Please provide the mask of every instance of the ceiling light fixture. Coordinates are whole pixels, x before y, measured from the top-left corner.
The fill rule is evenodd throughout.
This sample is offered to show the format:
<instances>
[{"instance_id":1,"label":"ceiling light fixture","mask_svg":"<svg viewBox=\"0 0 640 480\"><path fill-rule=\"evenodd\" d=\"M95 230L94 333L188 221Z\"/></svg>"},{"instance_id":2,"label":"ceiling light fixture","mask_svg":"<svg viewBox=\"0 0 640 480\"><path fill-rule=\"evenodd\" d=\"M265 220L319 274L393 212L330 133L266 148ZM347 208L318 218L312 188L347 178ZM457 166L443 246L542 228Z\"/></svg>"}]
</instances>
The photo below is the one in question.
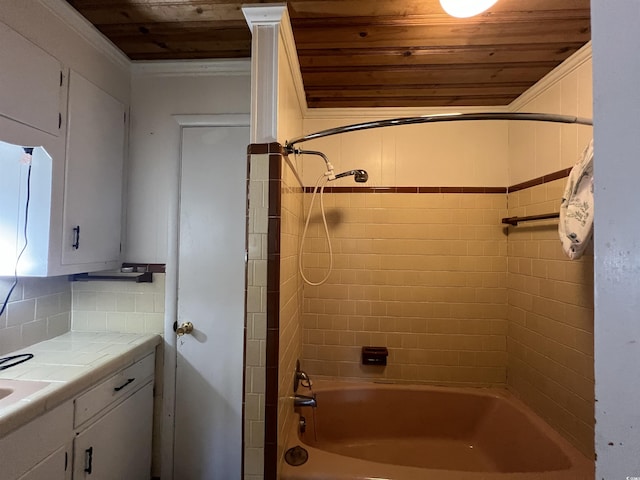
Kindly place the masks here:
<instances>
[{"instance_id":1,"label":"ceiling light fixture","mask_svg":"<svg viewBox=\"0 0 640 480\"><path fill-rule=\"evenodd\" d=\"M471 17L479 14L491 7L498 1L496 0L440 0L440 3L445 12L454 17L463 18Z\"/></svg>"}]
</instances>

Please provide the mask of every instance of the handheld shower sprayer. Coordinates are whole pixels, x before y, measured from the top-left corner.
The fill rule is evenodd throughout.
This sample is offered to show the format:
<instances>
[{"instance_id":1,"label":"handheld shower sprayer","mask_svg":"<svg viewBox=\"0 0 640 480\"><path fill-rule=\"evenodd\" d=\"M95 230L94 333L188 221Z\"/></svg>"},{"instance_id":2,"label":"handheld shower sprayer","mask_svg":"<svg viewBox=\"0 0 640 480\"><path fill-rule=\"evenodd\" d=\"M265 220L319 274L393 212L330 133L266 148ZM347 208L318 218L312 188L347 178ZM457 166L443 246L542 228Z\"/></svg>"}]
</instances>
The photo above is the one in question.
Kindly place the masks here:
<instances>
[{"instance_id":1,"label":"handheld shower sprayer","mask_svg":"<svg viewBox=\"0 0 640 480\"><path fill-rule=\"evenodd\" d=\"M359 169L355 169L357 170L352 170L335 175L335 179L353 175L355 182L360 183L364 183L368 181L368 174L365 170Z\"/></svg>"},{"instance_id":2,"label":"handheld shower sprayer","mask_svg":"<svg viewBox=\"0 0 640 480\"><path fill-rule=\"evenodd\" d=\"M289 148L287 153L292 153L295 155L303 154L320 156L325 162L327 170L324 174L328 181L332 181L344 177L354 175L354 180L358 183L364 183L368 181L368 174L365 170L359 169L347 171L336 175L333 166L325 154L319 151L297 149L295 148Z\"/></svg>"},{"instance_id":3,"label":"handheld shower sprayer","mask_svg":"<svg viewBox=\"0 0 640 480\"><path fill-rule=\"evenodd\" d=\"M325 162L327 171L319 177L314 188L302 235L298 260L299 272L304 282L313 286L318 286L323 284L328 280L333 268L333 253L324 208L323 195L326 184L330 181L349 176L354 176L354 182L361 183L367 182L368 178L368 174L365 170L359 169L350 170L336 175L333 168L326 155L318 151L296 149L289 146L287 148L287 154L293 153L295 155L301 154L316 155L321 157ZM311 282L305 275L303 271L303 261L304 245L311 215L317 192L320 191L320 205L321 215L327 242L329 254L329 268L324 278L318 282Z\"/></svg>"}]
</instances>

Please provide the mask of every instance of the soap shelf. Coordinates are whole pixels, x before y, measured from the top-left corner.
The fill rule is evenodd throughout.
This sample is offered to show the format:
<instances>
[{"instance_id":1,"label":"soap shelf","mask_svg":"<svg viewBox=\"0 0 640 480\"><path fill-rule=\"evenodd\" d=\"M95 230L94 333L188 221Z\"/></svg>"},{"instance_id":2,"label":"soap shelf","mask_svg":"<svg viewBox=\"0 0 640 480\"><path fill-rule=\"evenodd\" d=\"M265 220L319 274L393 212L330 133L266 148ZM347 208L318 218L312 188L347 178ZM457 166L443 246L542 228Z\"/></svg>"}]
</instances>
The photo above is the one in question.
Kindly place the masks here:
<instances>
[{"instance_id":1,"label":"soap shelf","mask_svg":"<svg viewBox=\"0 0 640 480\"><path fill-rule=\"evenodd\" d=\"M361 350L362 360L362 365L373 365L386 366L387 364L388 351L387 347L375 346L363 346Z\"/></svg>"},{"instance_id":2,"label":"soap shelf","mask_svg":"<svg viewBox=\"0 0 640 480\"><path fill-rule=\"evenodd\" d=\"M153 283L153 272L126 272L114 271L112 272L94 272L73 274L69 276L69 281L93 281L97 280L108 281L134 281L137 283Z\"/></svg>"}]
</instances>

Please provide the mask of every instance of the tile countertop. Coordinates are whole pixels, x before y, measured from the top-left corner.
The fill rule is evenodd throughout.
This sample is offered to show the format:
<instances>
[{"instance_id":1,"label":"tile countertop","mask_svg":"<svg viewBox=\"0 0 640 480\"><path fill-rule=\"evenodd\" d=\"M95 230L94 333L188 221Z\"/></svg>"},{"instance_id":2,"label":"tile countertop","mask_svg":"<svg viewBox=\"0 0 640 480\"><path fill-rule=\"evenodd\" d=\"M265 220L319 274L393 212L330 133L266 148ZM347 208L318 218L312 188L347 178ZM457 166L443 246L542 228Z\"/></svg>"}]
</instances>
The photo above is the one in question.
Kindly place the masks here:
<instances>
[{"instance_id":1,"label":"tile countertop","mask_svg":"<svg viewBox=\"0 0 640 480\"><path fill-rule=\"evenodd\" d=\"M0 438L17 428L70 399L110 375L134 363L150 353L161 343L161 336L153 334L131 334L109 333L70 332L17 351L7 355L32 353L35 357L19 365L0 371L0 386L3 379L10 380L49 382L49 385L22 399L0 408Z\"/></svg>"}]
</instances>

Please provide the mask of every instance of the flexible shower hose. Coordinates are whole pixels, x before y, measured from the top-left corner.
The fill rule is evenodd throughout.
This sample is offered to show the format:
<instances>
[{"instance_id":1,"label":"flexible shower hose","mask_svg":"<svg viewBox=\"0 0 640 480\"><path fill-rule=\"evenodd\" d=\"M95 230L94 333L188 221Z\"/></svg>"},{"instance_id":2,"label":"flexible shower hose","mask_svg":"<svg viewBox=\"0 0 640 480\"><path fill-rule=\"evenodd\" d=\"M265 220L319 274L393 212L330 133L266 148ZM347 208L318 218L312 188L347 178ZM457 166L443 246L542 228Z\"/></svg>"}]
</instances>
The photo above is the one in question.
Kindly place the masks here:
<instances>
[{"instance_id":1,"label":"flexible shower hose","mask_svg":"<svg viewBox=\"0 0 640 480\"><path fill-rule=\"evenodd\" d=\"M328 280L333 268L333 254L325 213L323 198L324 188L329 178L323 174L318 179L315 186L309 208L302 236L299 257L299 272L304 282L312 286L318 286L323 284ZM303 261L304 245L312 210L319 186L320 186L320 206L321 214L327 242L329 254L329 267L326 275L320 282L311 282L305 275L303 271ZM324 183L320 185L323 179Z\"/></svg>"}]
</instances>

